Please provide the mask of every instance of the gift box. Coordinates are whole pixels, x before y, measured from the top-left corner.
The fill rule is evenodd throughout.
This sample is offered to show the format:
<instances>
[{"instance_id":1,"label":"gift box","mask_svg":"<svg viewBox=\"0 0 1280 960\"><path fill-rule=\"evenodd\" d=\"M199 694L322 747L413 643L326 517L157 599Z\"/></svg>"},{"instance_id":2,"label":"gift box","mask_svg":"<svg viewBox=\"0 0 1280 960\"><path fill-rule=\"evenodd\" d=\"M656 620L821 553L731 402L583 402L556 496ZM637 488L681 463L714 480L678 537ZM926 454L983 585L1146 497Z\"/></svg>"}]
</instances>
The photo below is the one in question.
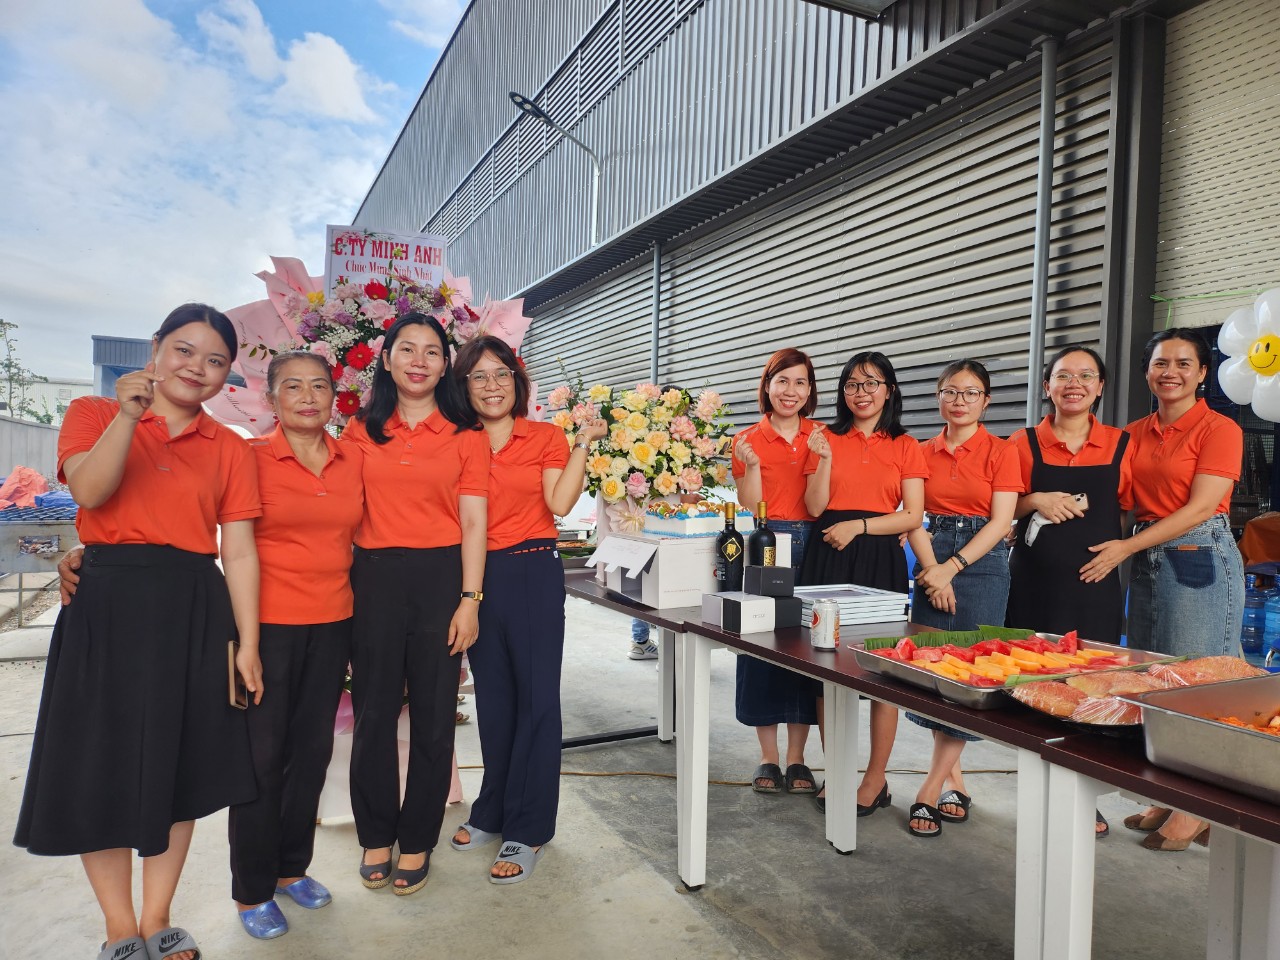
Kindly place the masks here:
<instances>
[{"instance_id":1,"label":"gift box","mask_svg":"<svg viewBox=\"0 0 1280 960\"><path fill-rule=\"evenodd\" d=\"M791 596L772 597L774 604L774 629L807 625L803 615L804 603L800 598Z\"/></svg>"},{"instance_id":2,"label":"gift box","mask_svg":"<svg viewBox=\"0 0 1280 960\"><path fill-rule=\"evenodd\" d=\"M753 595L738 591L704 594L702 598L702 618L704 623L720 627L727 631L740 634L774 630L775 607L774 598Z\"/></svg>"},{"instance_id":3,"label":"gift box","mask_svg":"<svg viewBox=\"0 0 1280 960\"><path fill-rule=\"evenodd\" d=\"M775 597L791 597L794 590L795 570L789 567L746 565L744 575L744 592L755 595Z\"/></svg>"},{"instance_id":4,"label":"gift box","mask_svg":"<svg viewBox=\"0 0 1280 960\"><path fill-rule=\"evenodd\" d=\"M605 570L605 588L655 608L698 606L703 594L717 590L715 574L715 537L690 538L658 537L642 534L611 533L597 548L587 563Z\"/></svg>"}]
</instances>

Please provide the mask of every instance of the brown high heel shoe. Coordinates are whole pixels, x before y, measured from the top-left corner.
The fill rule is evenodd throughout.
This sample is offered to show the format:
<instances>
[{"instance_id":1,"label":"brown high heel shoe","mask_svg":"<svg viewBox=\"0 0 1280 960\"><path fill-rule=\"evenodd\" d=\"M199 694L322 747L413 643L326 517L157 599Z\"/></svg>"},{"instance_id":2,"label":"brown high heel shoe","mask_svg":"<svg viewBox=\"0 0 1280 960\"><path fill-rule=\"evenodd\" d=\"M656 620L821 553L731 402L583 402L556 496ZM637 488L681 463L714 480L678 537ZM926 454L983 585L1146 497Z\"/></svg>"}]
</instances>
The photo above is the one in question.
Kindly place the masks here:
<instances>
[{"instance_id":1,"label":"brown high heel shoe","mask_svg":"<svg viewBox=\"0 0 1280 960\"><path fill-rule=\"evenodd\" d=\"M1192 842L1207 847L1209 843L1210 825L1206 823L1193 837L1181 839L1172 839L1164 836L1158 832L1154 832L1143 839L1142 846L1146 849L1163 852L1178 852L1185 851Z\"/></svg>"},{"instance_id":2,"label":"brown high heel shoe","mask_svg":"<svg viewBox=\"0 0 1280 960\"><path fill-rule=\"evenodd\" d=\"M1144 832L1150 832L1158 830L1168 819L1172 813L1172 809L1164 808L1153 814L1139 813L1128 816L1122 821L1125 827L1132 830Z\"/></svg>"}]
</instances>

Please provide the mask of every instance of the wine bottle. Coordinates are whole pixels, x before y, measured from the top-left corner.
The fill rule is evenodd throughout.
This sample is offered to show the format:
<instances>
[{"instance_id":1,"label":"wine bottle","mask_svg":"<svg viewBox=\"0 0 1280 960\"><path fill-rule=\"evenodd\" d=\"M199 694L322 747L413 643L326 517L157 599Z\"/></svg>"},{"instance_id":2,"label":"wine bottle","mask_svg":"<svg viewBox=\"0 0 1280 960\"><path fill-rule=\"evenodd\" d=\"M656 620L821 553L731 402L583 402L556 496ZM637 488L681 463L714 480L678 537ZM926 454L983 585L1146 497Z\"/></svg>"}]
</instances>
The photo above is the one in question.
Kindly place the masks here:
<instances>
[{"instance_id":1,"label":"wine bottle","mask_svg":"<svg viewBox=\"0 0 1280 960\"><path fill-rule=\"evenodd\" d=\"M776 535L767 527L767 508L766 501L761 500L758 504L754 528L747 541L747 563L756 566L771 566L776 565Z\"/></svg>"},{"instance_id":2,"label":"wine bottle","mask_svg":"<svg viewBox=\"0 0 1280 960\"><path fill-rule=\"evenodd\" d=\"M736 529L736 504L728 502L725 506L725 528L717 535L716 546L716 579L720 582L721 591L741 591L743 587L745 564L744 538Z\"/></svg>"}]
</instances>

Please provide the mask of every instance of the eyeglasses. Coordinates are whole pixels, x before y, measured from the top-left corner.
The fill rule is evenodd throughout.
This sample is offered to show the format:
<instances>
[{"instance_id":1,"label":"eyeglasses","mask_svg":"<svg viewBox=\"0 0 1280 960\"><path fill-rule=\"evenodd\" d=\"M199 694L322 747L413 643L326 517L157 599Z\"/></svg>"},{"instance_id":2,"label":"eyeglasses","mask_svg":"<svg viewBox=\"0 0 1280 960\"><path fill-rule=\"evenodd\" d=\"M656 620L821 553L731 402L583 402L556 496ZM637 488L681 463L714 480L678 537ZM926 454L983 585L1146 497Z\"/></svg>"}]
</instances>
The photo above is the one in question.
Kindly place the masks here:
<instances>
[{"instance_id":1,"label":"eyeglasses","mask_svg":"<svg viewBox=\"0 0 1280 960\"><path fill-rule=\"evenodd\" d=\"M856 395L857 393L865 391L868 395L873 394L883 385L882 381L875 379L869 379L862 382L857 382L850 380L846 381L842 387L843 393L847 395Z\"/></svg>"},{"instance_id":2,"label":"eyeglasses","mask_svg":"<svg viewBox=\"0 0 1280 960\"><path fill-rule=\"evenodd\" d=\"M962 391L951 388L944 388L939 390L937 395L945 402L951 403L960 398L967 404L977 403L986 395L985 391L974 388L966 389Z\"/></svg>"},{"instance_id":3,"label":"eyeglasses","mask_svg":"<svg viewBox=\"0 0 1280 960\"><path fill-rule=\"evenodd\" d=\"M1077 374L1062 372L1053 375L1052 380L1056 383L1064 386L1069 384L1073 379L1084 386L1089 386L1100 379L1099 374L1091 371L1087 371Z\"/></svg>"},{"instance_id":4,"label":"eyeglasses","mask_svg":"<svg viewBox=\"0 0 1280 960\"><path fill-rule=\"evenodd\" d=\"M513 373L509 368L503 368L493 371L477 371L470 374L466 377L473 386L481 387L491 382L501 386L507 385L512 381Z\"/></svg>"}]
</instances>

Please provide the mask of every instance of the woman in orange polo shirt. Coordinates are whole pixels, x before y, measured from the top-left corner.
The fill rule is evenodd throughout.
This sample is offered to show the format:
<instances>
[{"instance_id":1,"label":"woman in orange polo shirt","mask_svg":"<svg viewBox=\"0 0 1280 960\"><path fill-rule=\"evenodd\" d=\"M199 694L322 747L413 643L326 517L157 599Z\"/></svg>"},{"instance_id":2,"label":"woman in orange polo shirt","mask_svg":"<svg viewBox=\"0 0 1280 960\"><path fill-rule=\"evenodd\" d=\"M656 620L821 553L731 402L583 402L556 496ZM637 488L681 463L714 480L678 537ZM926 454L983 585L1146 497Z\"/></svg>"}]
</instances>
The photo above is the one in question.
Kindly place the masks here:
<instances>
[{"instance_id":1,"label":"woman in orange polo shirt","mask_svg":"<svg viewBox=\"0 0 1280 960\"><path fill-rule=\"evenodd\" d=\"M1129 595L1128 641L1131 646L1171 655L1238 655L1244 596L1243 563L1228 522L1230 496L1242 470L1243 432L1237 424L1212 410L1197 395L1208 374L1211 356L1208 344L1192 329L1172 328L1153 335L1146 345L1142 361L1148 385L1159 405L1156 412L1126 427L1133 447L1133 490L1137 523L1130 539L1112 539L1089 548L1095 556L1081 568L1080 577L1087 583L1101 580L1125 559L1133 556ZM1192 840L1207 840L1208 825L1185 814L1153 808L1125 823L1141 830L1159 829L1143 841L1149 849L1183 851Z\"/></svg>"},{"instance_id":2,"label":"woman in orange polo shirt","mask_svg":"<svg viewBox=\"0 0 1280 960\"><path fill-rule=\"evenodd\" d=\"M808 456L808 439L817 424L809 419L818 402L812 359L794 347L776 351L766 362L757 393L762 419L734 437L732 468L739 504L754 512L762 500L767 503L769 528L791 534L791 566L800 570L813 518L805 508L805 466ZM813 794L818 789L812 773L805 763L804 753L811 726L818 721L816 704L822 689L818 681L751 657L737 657L735 710L738 721L756 729L762 758L752 777L752 788L759 793L777 793L785 788L790 793ZM778 725L787 724L787 765L784 772L779 763Z\"/></svg>"},{"instance_id":3,"label":"woman in orange polo shirt","mask_svg":"<svg viewBox=\"0 0 1280 960\"><path fill-rule=\"evenodd\" d=\"M816 429L810 434L805 507L816 518L799 580L804 585L849 583L894 591L905 591L908 582L905 553L898 536L919 527L923 518L924 480L929 471L919 445L901 425L902 401L892 363L880 352L862 352L849 359L839 377L835 408L837 417L828 429ZM897 727L897 709L874 700L871 709L871 746L867 769L858 788L857 815L866 816L891 803L885 774ZM825 808L825 798L818 794L819 808Z\"/></svg>"},{"instance_id":4,"label":"woman in orange polo shirt","mask_svg":"<svg viewBox=\"0 0 1280 960\"><path fill-rule=\"evenodd\" d=\"M254 528L260 563L260 654L270 695L247 713L259 794L253 802L232 807L229 814L232 890L245 931L259 940L286 934L288 925L274 898L281 893L312 910L330 903L329 890L306 874L313 854L316 812L333 746L334 719L349 659L353 600L350 578L353 540L364 511L360 448L335 441L325 430L333 408L334 388L330 366L315 353L291 352L275 355L267 370L267 396L279 423L272 433L249 442L256 456L263 511Z\"/></svg>"},{"instance_id":5,"label":"woman in orange polo shirt","mask_svg":"<svg viewBox=\"0 0 1280 960\"><path fill-rule=\"evenodd\" d=\"M924 482L924 502L931 528L912 530L908 537L918 560L911 614L911 621L944 630L974 630L983 624L1003 624L1009 589L1008 548L1005 543L1021 487L1016 453L1009 443L988 433L980 421L990 402L991 385L988 371L978 361L963 359L947 364L937 380L938 409L946 425L939 435L921 444L930 474ZM908 719L933 731L934 745L929 771L916 796L907 829L915 836L932 837L939 835L943 822L967 822L971 798L966 792L959 760L965 743L980 738L908 712Z\"/></svg>"},{"instance_id":6,"label":"woman in orange polo shirt","mask_svg":"<svg viewBox=\"0 0 1280 960\"><path fill-rule=\"evenodd\" d=\"M472 850L501 838L503 842L488 875L493 884L510 884L528 879L555 833L561 750L560 678L564 636L564 573L556 548L555 516L567 514L581 494L590 444L608 434L605 420L597 419L581 428L570 451L564 432L553 424L527 420L531 387L522 365L509 345L494 337L481 336L460 348L454 370L485 430L491 452L485 600L480 610L480 639L470 652L485 773L468 821L457 830L450 844L457 850Z\"/></svg>"},{"instance_id":7,"label":"woman in orange polo shirt","mask_svg":"<svg viewBox=\"0 0 1280 960\"><path fill-rule=\"evenodd\" d=\"M154 337L148 367L117 380L115 401L90 396L72 401L59 434L58 470L79 506L76 529L86 547L78 592L63 609L54 630L15 843L36 854L80 856L104 916L107 942L100 957L159 957L194 960L200 950L189 932L170 925L170 908L197 818L256 796L245 715L228 702L228 643L240 638L235 664L256 703L264 693L258 650L258 565L252 525L261 510L252 454L243 440L205 415L200 406L222 388L238 349L234 329L225 315L203 304L186 304L170 313ZM144 858L141 914L133 910L133 850ZM219 527L225 579L216 566Z\"/></svg>"},{"instance_id":8,"label":"woman in orange polo shirt","mask_svg":"<svg viewBox=\"0 0 1280 960\"><path fill-rule=\"evenodd\" d=\"M1089 547L1120 536L1124 513L1132 509L1132 476L1133 446L1126 431L1099 422L1094 415L1106 384L1106 367L1101 357L1091 348L1073 345L1059 350L1046 365L1043 386L1053 410L1034 428L1021 429L1010 438L1018 454L1025 494L1018 498L1016 542L1010 559L1011 580L1007 624L1061 634L1076 630L1082 638L1117 645L1123 630L1123 593L1118 568L1098 581L1082 581L1078 570L1093 558ZM1037 516L1035 535L1030 534L1032 521Z\"/></svg>"},{"instance_id":9,"label":"woman in orange polo shirt","mask_svg":"<svg viewBox=\"0 0 1280 960\"><path fill-rule=\"evenodd\" d=\"M426 884L430 854L439 838L451 778L460 655L476 641L485 563L489 444L454 379L445 331L434 318L411 312L387 330L368 408L348 425L341 440L361 447L365 500L353 565L352 699L355 718L351 766L351 795L358 836L364 852L359 869L363 884L372 889L392 883L396 895L409 895ZM410 753L403 801L400 797L397 722L407 695L410 724ZM399 844L399 857L393 877L391 847Z\"/></svg>"}]
</instances>

